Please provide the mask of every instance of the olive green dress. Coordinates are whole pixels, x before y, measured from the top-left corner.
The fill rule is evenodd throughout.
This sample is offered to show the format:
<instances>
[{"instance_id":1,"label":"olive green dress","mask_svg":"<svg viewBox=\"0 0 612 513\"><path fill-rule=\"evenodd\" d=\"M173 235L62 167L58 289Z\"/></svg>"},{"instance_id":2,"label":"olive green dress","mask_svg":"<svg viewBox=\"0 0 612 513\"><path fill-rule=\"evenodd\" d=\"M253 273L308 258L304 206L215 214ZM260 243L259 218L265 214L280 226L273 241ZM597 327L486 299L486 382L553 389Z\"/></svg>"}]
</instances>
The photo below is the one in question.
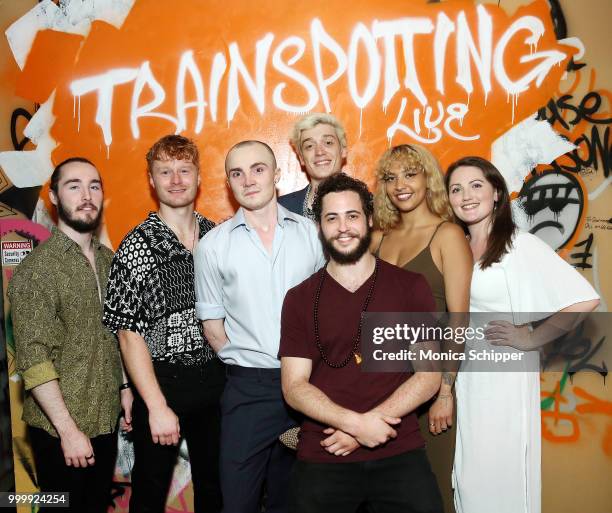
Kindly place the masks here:
<instances>
[{"instance_id":1,"label":"olive green dress","mask_svg":"<svg viewBox=\"0 0 612 513\"><path fill-rule=\"evenodd\" d=\"M418 411L420 428L426 443L427 454L433 471L436 476L444 503L446 513L455 513L451 480L455 442L455 432L454 427L434 437L430 432L428 424L428 411L433 401L429 401L420 407ZM402 266L403 269L423 275L430 286L435 302L437 311L442 312L447 311L444 282L443 276L434 263L431 253L430 246L439 228L445 222L441 222L436 228L426 247L410 261ZM384 234L375 253L377 257L384 240ZM453 409L453 427L456 422L456 403Z\"/></svg>"}]
</instances>

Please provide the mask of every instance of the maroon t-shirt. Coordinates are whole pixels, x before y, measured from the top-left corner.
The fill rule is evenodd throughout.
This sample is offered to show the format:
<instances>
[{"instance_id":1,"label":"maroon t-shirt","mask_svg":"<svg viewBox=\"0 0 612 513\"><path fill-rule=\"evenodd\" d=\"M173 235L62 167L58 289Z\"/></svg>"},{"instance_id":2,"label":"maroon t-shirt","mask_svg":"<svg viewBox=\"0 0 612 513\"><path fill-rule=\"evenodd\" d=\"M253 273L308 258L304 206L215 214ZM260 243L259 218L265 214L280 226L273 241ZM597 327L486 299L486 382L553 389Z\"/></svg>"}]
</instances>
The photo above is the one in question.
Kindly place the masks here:
<instances>
[{"instance_id":1,"label":"maroon t-shirt","mask_svg":"<svg viewBox=\"0 0 612 513\"><path fill-rule=\"evenodd\" d=\"M320 389L336 404L360 413L369 411L386 399L410 377L408 373L380 373L364 372L353 357L344 368L332 368L323 361L315 342L313 308L316 292L322 272L328 271L322 269L288 292L283 303L279 357L298 357L312 359L310 383ZM320 296L319 313L319 330L321 342L327 359L334 363L342 362L353 347L359 324L362 310L371 282L372 276L353 294L337 282L327 273ZM382 446L372 449L360 447L348 456L339 457L325 451L320 442L327 437L322 431L328 427L311 419L303 421L298 447L298 458L310 462L346 462L371 460L390 457L425 445L420 432L416 416L414 412L404 417L400 425L395 427L399 436ZM435 303L429 286L422 275L409 272L379 259L379 270L368 312L435 312Z\"/></svg>"}]
</instances>

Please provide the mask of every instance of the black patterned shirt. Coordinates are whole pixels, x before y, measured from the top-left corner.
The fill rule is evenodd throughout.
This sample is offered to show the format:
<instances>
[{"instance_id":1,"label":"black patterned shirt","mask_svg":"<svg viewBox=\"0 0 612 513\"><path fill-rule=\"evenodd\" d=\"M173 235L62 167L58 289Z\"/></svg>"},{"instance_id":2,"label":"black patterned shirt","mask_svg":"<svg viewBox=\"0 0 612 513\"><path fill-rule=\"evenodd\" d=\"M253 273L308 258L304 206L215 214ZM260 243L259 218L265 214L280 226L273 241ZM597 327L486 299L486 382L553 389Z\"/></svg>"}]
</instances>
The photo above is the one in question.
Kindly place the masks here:
<instances>
[{"instance_id":1,"label":"black patterned shirt","mask_svg":"<svg viewBox=\"0 0 612 513\"><path fill-rule=\"evenodd\" d=\"M195 313L194 269L193 256L172 231L160 218L157 213L151 212L145 221L136 227L123 239L113 259L105 299L103 322L113 332L124 330L135 332L144 338L153 361L180 364L186 366L200 366L216 356L203 334L201 325ZM214 227L214 223L194 212L199 225L200 238Z\"/></svg>"}]
</instances>

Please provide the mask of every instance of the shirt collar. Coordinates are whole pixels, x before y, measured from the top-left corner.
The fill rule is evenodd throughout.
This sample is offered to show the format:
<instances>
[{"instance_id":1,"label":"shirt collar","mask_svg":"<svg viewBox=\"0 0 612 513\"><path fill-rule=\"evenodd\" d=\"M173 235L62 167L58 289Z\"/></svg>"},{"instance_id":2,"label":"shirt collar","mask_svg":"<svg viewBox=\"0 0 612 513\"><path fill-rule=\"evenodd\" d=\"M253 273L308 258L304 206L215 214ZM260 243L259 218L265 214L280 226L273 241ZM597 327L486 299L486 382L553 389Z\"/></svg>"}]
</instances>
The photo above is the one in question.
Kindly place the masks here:
<instances>
[{"instance_id":1,"label":"shirt collar","mask_svg":"<svg viewBox=\"0 0 612 513\"><path fill-rule=\"evenodd\" d=\"M278 225L284 228L287 221L298 222L298 215L288 210L277 202L277 221ZM230 221L230 231L231 231L240 226L244 226L247 230L251 230L251 228L246 221L243 208L240 207Z\"/></svg>"},{"instance_id":2,"label":"shirt collar","mask_svg":"<svg viewBox=\"0 0 612 513\"><path fill-rule=\"evenodd\" d=\"M150 211L147 219L158 227L160 227L173 235L175 234L172 231L160 217L158 212L154 211ZM205 218L198 212L194 210L194 215L197 222L200 228L200 239L203 235L203 231L206 229L205 222Z\"/></svg>"},{"instance_id":3,"label":"shirt collar","mask_svg":"<svg viewBox=\"0 0 612 513\"><path fill-rule=\"evenodd\" d=\"M299 222L298 215L290 211L283 206L278 202L277 207L278 222L283 228L285 225L285 221L291 221L297 223Z\"/></svg>"},{"instance_id":4,"label":"shirt collar","mask_svg":"<svg viewBox=\"0 0 612 513\"><path fill-rule=\"evenodd\" d=\"M147 220L160 227L167 229L167 228L166 224L162 221L157 212L153 211L150 211Z\"/></svg>"},{"instance_id":5,"label":"shirt collar","mask_svg":"<svg viewBox=\"0 0 612 513\"><path fill-rule=\"evenodd\" d=\"M81 252L80 246L71 238L66 234L60 230L56 225L51 228L52 237L57 241L58 246L62 251L66 252L72 248L76 248ZM94 235L92 238L92 247L97 250L100 249L101 245L102 245L99 239Z\"/></svg>"}]
</instances>

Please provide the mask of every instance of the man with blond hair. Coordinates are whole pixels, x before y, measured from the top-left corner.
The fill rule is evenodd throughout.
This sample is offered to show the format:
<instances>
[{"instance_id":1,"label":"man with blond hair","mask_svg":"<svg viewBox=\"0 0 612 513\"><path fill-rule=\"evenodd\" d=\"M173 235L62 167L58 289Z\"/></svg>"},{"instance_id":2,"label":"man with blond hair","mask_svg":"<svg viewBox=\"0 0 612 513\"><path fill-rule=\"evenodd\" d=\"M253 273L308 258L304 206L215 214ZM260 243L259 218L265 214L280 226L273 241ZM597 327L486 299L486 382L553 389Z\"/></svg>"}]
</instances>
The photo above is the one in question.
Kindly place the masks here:
<instances>
[{"instance_id":1,"label":"man with blond hair","mask_svg":"<svg viewBox=\"0 0 612 513\"><path fill-rule=\"evenodd\" d=\"M315 194L320 183L326 178L341 171L347 156L347 146L345 130L341 123L334 116L324 113L314 113L301 118L294 126L291 135L291 143L309 179L309 185L302 189L282 196L278 200L281 205L293 212L314 220L312 209Z\"/></svg>"},{"instance_id":2,"label":"man with blond hair","mask_svg":"<svg viewBox=\"0 0 612 513\"><path fill-rule=\"evenodd\" d=\"M149 181L159 200L159 211L150 213L146 220L133 229L120 244L112 264L104 311L104 322L118 337L125 364L134 388L133 425L135 460L132 477L131 513L163 512L182 436L186 439L190 460L194 492L195 513L218 512L221 508L218 468L220 425L219 399L225 383L225 371L205 337L195 314L194 270L193 252L198 242L215 224L193 210L200 181L198 149L192 141L179 135L168 135L156 142L146 156Z\"/></svg>"}]
</instances>

